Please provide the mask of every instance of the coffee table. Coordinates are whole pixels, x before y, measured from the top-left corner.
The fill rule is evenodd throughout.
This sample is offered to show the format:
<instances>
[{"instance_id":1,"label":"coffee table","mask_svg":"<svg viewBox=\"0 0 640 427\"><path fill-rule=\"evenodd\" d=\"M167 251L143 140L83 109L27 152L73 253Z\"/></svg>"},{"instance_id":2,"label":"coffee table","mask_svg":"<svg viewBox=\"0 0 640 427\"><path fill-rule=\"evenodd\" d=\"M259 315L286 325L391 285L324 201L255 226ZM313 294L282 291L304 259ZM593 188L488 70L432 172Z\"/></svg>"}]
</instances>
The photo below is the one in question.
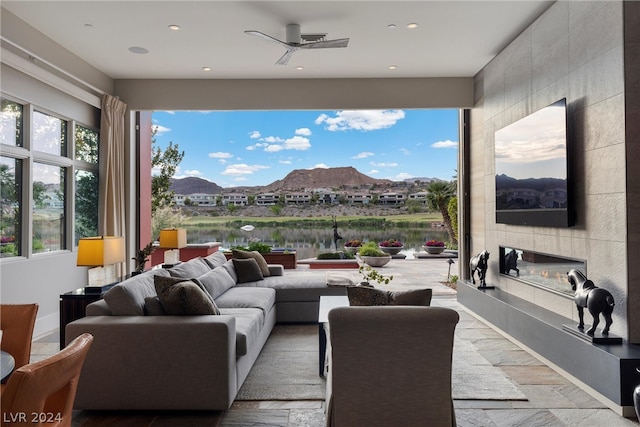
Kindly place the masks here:
<instances>
[{"instance_id":1,"label":"coffee table","mask_svg":"<svg viewBox=\"0 0 640 427\"><path fill-rule=\"evenodd\" d=\"M324 376L326 352L327 348L327 338L328 316L330 310L337 307L349 306L349 301L346 295L340 296L320 296L319 311L318 317L319 331L319 376Z\"/></svg>"}]
</instances>

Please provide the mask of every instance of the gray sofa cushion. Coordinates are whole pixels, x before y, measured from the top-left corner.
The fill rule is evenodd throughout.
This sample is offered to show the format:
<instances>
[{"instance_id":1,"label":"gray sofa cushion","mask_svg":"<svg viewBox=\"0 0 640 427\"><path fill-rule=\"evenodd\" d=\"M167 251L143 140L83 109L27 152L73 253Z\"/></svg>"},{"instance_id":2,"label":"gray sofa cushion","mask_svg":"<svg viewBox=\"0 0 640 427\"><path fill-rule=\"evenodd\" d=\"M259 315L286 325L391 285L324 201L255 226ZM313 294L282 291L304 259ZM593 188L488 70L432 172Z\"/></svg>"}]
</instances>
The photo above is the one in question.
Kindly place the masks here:
<instances>
[{"instance_id":1,"label":"gray sofa cushion","mask_svg":"<svg viewBox=\"0 0 640 427\"><path fill-rule=\"evenodd\" d=\"M155 316L168 315L164 308L158 296L152 297L146 297L145 299L144 314L147 316Z\"/></svg>"},{"instance_id":2,"label":"gray sofa cushion","mask_svg":"<svg viewBox=\"0 0 640 427\"><path fill-rule=\"evenodd\" d=\"M198 277L206 273L211 270L209 264L204 261L202 257L198 257L190 260L186 262L181 263L175 267L169 269L169 273L172 277L185 278L189 279Z\"/></svg>"},{"instance_id":3,"label":"gray sofa cushion","mask_svg":"<svg viewBox=\"0 0 640 427\"><path fill-rule=\"evenodd\" d=\"M262 320L263 322L269 312L275 304L276 293L274 289L266 288L240 288L236 286L230 289L216 299L216 303L219 308L257 308L262 310Z\"/></svg>"},{"instance_id":4,"label":"gray sofa cushion","mask_svg":"<svg viewBox=\"0 0 640 427\"><path fill-rule=\"evenodd\" d=\"M235 285L235 280L229 274L227 269L226 269L221 265L197 278L196 280L201 283L209 294L213 299L217 298L229 289Z\"/></svg>"},{"instance_id":5,"label":"gray sofa cushion","mask_svg":"<svg viewBox=\"0 0 640 427\"><path fill-rule=\"evenodd\" d=\"M155 269L139 275L134 276L119 284L110 289L104 296L104 298L112 314L116 316L130 316L135 315L144 316L145 298L157 295L154 283L154 276L169 277L169 272L164 269Z\"/></svg>"},{"instance_id":6,"label":"gray sofa cushion","mask_svg":"<svg viewBox=\"0 0 640 427\"><path fill-rule=\"evenodd\" d=\"M263 318L261 309L251 308L220 308L221 314L233 316L235 318L236 330L236 358L247 354L247 350L250 346L256 340L259 335L263 325Z\"/></svg>"},{"instance_id":7,"label":"gray sofa cushion","mask_svg":"<svg viewBox=\"0 0 640 427\"><path fill-rule=\"evenodd\" d=\"M259 266L255 259L235 259L235 257L232 261L237 277L237 283L244 283L258 281L263 279L263 275Z\"/></svg>"},{"instance_id":8,"label":"gray sofa cushion","mask_svg":"<svg viewBox=\"0 0 640 427\"><path fill-rule=\"evenodd\" d=\"M223 252L219 251L217 251L212 254L205 257L203 259L209 266L212 270L213 269L220 266L226 262L227 261L226 257Z\"/></svg>"},{"instance_id":9,"label":"gray sofa cushion","mask_svg":"<svg viewBox=\"0 0 640 427\"><path fill-rule=\"evenodd\" d=\"M230 259L221 266L227 271L234 281L236 284L238 279L233 265L233 261L234 260Z\"/></svg>"},{"instance_id":10,"label":"gray sofa cushion","mask_svg":"<svg viewBox=\"0 0 640 427\"><path fill-rule=\"evenodd\" d=\"M155 287L159 298L166 313L170 315L216 315L220 313L214 301L201 285L189 280L185 280L181 278L163 277L155 276L154 281Z\"/></svg>"}]
</instances>

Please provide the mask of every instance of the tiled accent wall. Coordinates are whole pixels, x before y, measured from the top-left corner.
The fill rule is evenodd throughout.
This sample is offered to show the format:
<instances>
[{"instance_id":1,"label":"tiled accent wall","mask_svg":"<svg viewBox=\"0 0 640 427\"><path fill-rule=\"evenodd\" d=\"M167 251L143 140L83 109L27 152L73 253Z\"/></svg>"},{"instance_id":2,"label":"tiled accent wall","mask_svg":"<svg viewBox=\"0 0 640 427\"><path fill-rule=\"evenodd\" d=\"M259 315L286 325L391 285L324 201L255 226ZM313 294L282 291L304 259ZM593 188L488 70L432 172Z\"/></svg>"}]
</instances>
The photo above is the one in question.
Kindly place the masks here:
<instances>
[{"instance_id":1,"label":"tiled accent wall","mask_svg":"<svg viewBox=\"0 0 640 427\"><path fill-rule=\"evenodd\" d=\"M470 171L471 175L470 198L471 203L470 248L472 255L485 249L496 255L490 262L487 283L567 317L577 319L577 312L571 298L555 294L499 275L497 253L500 245L586 260L588 277L598 285L611 291L616 301L612 333L640 342L640 335L627 322L629 312L640 307L640 288L630 291L633 283L640 283L640 259L631 253L640 254L640 217L631 206L640 206L640 169L632 163L627 170L627 155L640 156L632 146L640 144L638 118L638 29L637 6L615 2L557 2L511 43L475 77L475 108L471 111ZM494 169L494 135L495 131L562 98L567 98L570 130L570 162L576 218L576 226L569 228L528 227L495 224ZM629 317L636 329L640 327L638 319ZM635 75L625 83L625 72ZM637 242L628 248L628 236ZM635 56L627 48L634 43ZM634 56L634 66L625 55ZM636 26L629 31L629 24Z\"/></svg>"}]
</instances>

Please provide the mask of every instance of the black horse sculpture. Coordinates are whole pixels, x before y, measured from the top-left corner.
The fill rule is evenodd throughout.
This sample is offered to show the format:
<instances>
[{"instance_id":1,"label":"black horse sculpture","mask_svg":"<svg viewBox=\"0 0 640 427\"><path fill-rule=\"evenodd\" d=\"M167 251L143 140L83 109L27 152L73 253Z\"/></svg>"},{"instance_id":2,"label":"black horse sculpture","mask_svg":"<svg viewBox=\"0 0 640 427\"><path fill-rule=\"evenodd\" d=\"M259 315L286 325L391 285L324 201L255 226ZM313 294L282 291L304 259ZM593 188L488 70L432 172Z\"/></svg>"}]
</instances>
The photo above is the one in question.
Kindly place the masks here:
<instances>
[{"instance_id":1,"label":"black horse sculpture","mask_svg":"<svg viewBox=\"0 0 640 427\"><path fill-rule=\"evenodd\" d=\"M567 274L569 283L575 292L574 297L574 301L578 309L579 321L578 329L583 330L584 326L583 316L584 308L587 308L593 317L593 324L591 328L585 332L588 336L594 336L596 328L600 321L600 314L602 313L605 320L605 326L601 334L608 335L612 320L611 314L612 314L615 304L612 294L603 288L599 288L580 271L576 269L572 269Z\"/></svg>"},{"instance_id":2,"label":"black horse sculpture","mask_svg":"<svg viewBox=\"0 0 640 427\"><path fill-rule=\"evenodd\" d=\"M486 276L486 272L488 265L488 261L490 253L484 249L480 254L472 257L469 264L471 273L472 283L475 284L474 272L478 271L478 276L480 283L481 288L486 286L485 278Z\"/></svg>"},{"instance_id":3,"label":"black horse sculpture","mask_svg":"<svg viewBox=\"0 0 640 427\"><path fill-rule=\"evenodd\" d=\"M518 255L516 250L513 249L505 255L504 259L503 274L509 274L511 270L515 270L518 277L519 277L519 270L517 266Z\"/></svg>"},{"instance_id":4,"label":"black horse sculpture","mask_svg":"<svg viewBox=\"0 0 640 427\"><path fill-rule=\"evenodd\" d=\"M333 237L334 245L336 249L337 252L338 250L338 246L337 244L338 240L343 240L342 236L339 235L338 230L338 226L336 218L336 216L332 216L333 226Z\"/></svg>"}]
</instances>

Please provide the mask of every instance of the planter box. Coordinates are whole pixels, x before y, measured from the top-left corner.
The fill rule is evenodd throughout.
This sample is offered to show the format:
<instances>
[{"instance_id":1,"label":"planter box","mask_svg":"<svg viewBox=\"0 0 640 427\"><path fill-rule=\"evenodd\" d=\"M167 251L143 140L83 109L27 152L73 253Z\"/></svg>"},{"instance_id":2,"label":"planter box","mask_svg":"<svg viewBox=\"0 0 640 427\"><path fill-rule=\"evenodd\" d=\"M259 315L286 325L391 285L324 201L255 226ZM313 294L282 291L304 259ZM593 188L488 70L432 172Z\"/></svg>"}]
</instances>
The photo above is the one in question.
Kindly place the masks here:
<instances>
[{"instance_id":1,"label":"planter box","mask_svg":"<svg viewBox=\"0 0 640 427\"><path fill-rule=\"evenodd\" d=\"M262 255L268 264L278 264L283 265L285 269L296 269L297 265L297 255L295 251L286 253L282 252L274 252L263 254ZM225 252L225 255L228 260L232 258L232 253L228 252Z\"/></svg>"}]
</instances>

